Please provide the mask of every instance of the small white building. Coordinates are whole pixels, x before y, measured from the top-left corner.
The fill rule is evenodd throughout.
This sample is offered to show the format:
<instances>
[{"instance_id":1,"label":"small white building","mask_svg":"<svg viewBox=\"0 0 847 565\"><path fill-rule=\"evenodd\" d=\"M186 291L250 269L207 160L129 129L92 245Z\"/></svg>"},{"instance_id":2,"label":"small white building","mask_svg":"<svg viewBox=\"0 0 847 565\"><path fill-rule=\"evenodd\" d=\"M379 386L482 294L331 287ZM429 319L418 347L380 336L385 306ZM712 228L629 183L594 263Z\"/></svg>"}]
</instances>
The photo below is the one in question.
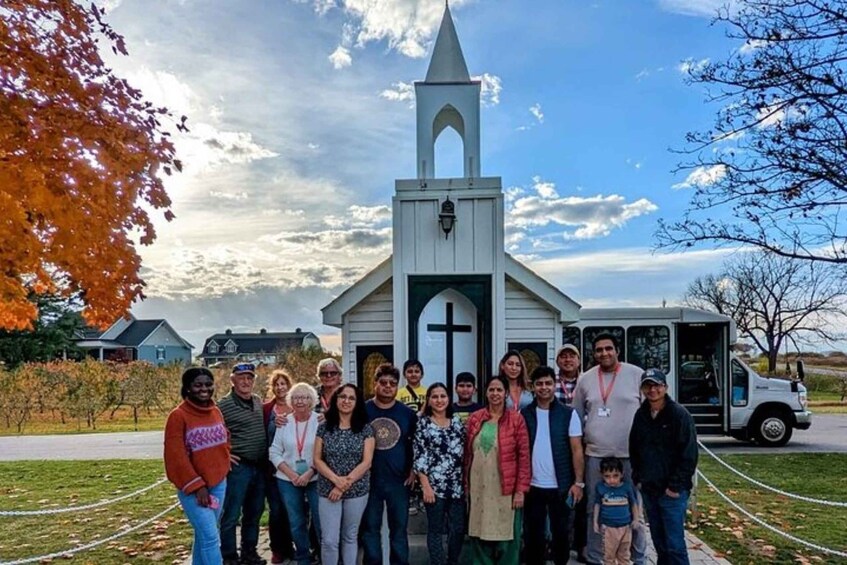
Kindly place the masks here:
<instances>
[{"instance_id":1,"label":"small white building","mask_svg":"<svg viewBox=\"0 0 847 565\"><path fill-rule=\"evenodd\" d=\"M362 386L370 394L374 369L380 362L390 361L399 366L408 358L420 359L425 369L424 385L442 381L452 390L454 375L467 370L477 376L478 383L497 371L498 360L509 348L521 351L529 365L553 364L555 352L562 342L562 327L579 319L579 305L504 251L504 200L501 177L481 177L480 128L480 82L471 80L449 10L446 6L425 80L415 84L417 116L417 178L396 180L393 201L393 254L323 309L323 322L342 329L342 348L345 378ZM463 178L433 178L435 141L447 127L455 129L463 143Z\"/></svg>"}]
</instances>

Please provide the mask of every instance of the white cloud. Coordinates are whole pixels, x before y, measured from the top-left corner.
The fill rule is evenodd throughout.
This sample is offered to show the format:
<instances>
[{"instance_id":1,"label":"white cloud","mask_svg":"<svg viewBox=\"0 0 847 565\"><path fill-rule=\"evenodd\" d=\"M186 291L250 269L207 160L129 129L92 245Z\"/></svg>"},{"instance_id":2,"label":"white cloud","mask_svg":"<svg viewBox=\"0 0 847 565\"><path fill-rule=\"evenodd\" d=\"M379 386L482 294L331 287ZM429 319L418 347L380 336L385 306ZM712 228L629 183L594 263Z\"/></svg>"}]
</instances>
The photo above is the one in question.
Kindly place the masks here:
<instances>
[{"instance_id":1,"label":"white cloud","mask_svg":"<svg viewBox=\"0 0 847 565\"><path fill-rule=\"evenodd\" d=\"M472 80L477 80L481 82L481 101L483 106L494 106L500 104L500 94L502 90L502 79L498 76L487 73L483 73L482 75L472 77Z\"/></svg>"},{"instance_id":2,"label":"white cloud","mask_svg":"<svg viewBox=\"0 0 847 565\"><path fill-rule=\"evenodd\" d=\"M507 222L510 227L517 229L527 229L543 227L553 224L577 229L561 233L565 239L591 239L609 235L613 229L622 227L631 219L656 211L658 207L650 201L643 198L628 204L623 196L616 195L585 197L545 197L541 194L549 194L547 184L536 183L536 190L539 195L522 197L515 200L507 214Z\"/></svg>"},{"instance_id":3,"label":"white cloud","mask_svg":"<svg viewBox=\"0 0 847 565\"><path fill-rule=\"evenodd\" d=\"M647 78L651 74L650 70L645 68L638 72L635 76L636 81L640 81L645 78Z\"/></svg>"},{"instance_id":4,"label":"white cloud","mask_svg":"<svg viewBox=\"0 0 847 565\"><path fill-rule=\"evenodd\" d=\"M389 48L409 57L416 58L424 57L443 13L443 3L423 0L312 0L316 12L322 15L335 7L340 8L346 18L343 27L342 43L349 46L354 44L361 47L371 42L387 41ZM450 4L454 14L456 9L470 0L453 0Z\"/></svg>"},{"instance_id":5,"label":"white cloud","mask_svg":"<svg viewBox=\"0 0 847 565\"><path fill-rule=\"evenodd\" d=\"M752 39L747 41L739 48L739 52L746 55L751 53L767 45L768 42L766 40L756 39Z\"/></svg>"},{"instance_id":6,"label":"white cloud","mask_svg":"<svg viewBox=\"0 0 847 565\"><path fill-rule=\"evenodd\" d=\"M719 10L726 6L734 10L735 0L659 0L659 6L666 11L683 15L703 17L711 18L716 16Z\"/></svg>"},{"instance_id":7,"label":"white cloud","mask_svg":"<svg viewBox=\"0 0 847 565\"><path fill-rule=\"evenodd\" d=\"M215 191L210 191L209 196L213 198L235 201L240 201L247 200L248 196L246 192L235 193Z\"/></svg>"},{"instance_id":8,"label":"white cloud","mask_svg":"<svg viewBox=\"0 0 847 565\"><path fill-rule=\"evenodd\" d=\"M540 103L537 103L529 108L529 112L534 116L539 123L544 123L544 115Z\"/></svg>"},{"instance_id":9,"label":"white cloud","mask_svg":"<svg viewBox=\"0 0 847 565\"><path fill-rule=\"evenodd\" d=\"M701 71L709 64L710 60L709 58L705 58L698 60L691 58L687 58L680 63L676 68L683 74L688 74L692 72L697 72Z\"/></svg>"},{"instance_id":10,"label":"white cloud","mask_svg":"<svg viewBox=\"0 0 847 565\"><path fill-rule=\"evenodd\" d=\"M554 199L559 197L559 195L555 188L555 184L551 182L545 181L539 176L533 176L533 187L539 196L545 199Z\"/></svg>"},{"instance_id":11,"label":"white cloud","mask_svg":"<svg viewBox=\"0 0 847 565\"><path fill-rule=\"evenodd\" d=\"M390 207L386 205L368 206L350 205L345 214L341 216L331 215L324 216L323 221L329 227L338 229L345 228L372 228L380 225L389 223L391 219L392 211Z\"/></svg>"},{"instance_id":12,"label":"white cloud","mask_svg":"<svg viewBox=\"0 0 847 565\"><path fill-rule=\"evenodd\" d=\"M340 45L328 57L328 59L336 70L339 70L348 67L352 65L352 58L348 49Z\"/></svg>"},{"instance_id":13,"label":"white cloud","mask_svg":"<svg viewBox=\"0 0 847 565\"><path fill-rule=\"evenodd\" d=\"M379 95L380 97L390 101L397 101L408 102L410 107L414 107L415 97L414 87L413 83L409 82L398 81L391 84L392 88L383 90Z\"/></svg>"},{"instance_id":14,"label":"white cloud","mask_svg":"<svg viewBox=\"0 0 847 565\"><path fill-rule=\"evenodd\" d=\"M793 106L787 106L780 100L775 100L771 105L763 107L757 111L756 120L758 123L756 127L760 129L775 126L786 120L796 119L803 116L803 111Z\"/></svg>"},{"instance_id":15,"label":"white cloud","mask_svg":"<svg viewBox=\"0 0 847 565\"><path fill-rule=\"evenodd\" d=\"M726 176L726 166L718 164L709 167L701 166L697 167L686 177L685 181L672 185L672 189L680 189L696 187L702 187L711 185L717 182Z\"/></svg>"},{"instance_id":16,"label":"white cloud","mask_svg":"<svg viewBox=\"0 0 847 565\"><path fill-rule=\"evenodd\" d=\"M320 144L311 142L307 144L307 146L310 150L315 151L319 149L320 148Z\"/></svg>"},{"instance_id":17,"label":"white cloud","mask_svg":"<svg viewBox=\"0 0 847 565\"><path fill-rule=\"evenodd\" d=\"M299 255L307 255L311 254L324 255L340 254L349 257L359 257L363 255L387 255L391 253L391 228L387 227L378 229L357 227L349 229L334 229L310 232L296 232L284 231L271 235L266 235L259 238L259 242L274 246L278 252L295 253Z\"/></svg>"}]
</instances>

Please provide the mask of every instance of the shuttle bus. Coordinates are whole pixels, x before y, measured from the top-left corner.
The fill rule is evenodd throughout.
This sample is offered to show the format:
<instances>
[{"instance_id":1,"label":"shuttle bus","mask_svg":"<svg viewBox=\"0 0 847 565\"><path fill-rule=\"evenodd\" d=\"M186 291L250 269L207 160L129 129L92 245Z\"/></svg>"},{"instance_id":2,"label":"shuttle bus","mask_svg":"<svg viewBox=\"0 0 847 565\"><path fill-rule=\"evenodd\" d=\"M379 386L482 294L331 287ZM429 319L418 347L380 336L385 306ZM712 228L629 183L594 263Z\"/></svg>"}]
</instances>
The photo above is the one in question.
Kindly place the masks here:
<instances>
[{"instance_id":1,"label":"shuttle bus","mask_svg":"<svg viewBox=\"0 0 847 565\"><path fill-rule=\"evenodd\" d=\"M619 359L643 368L659 368L667 375L670 395L690 411L696 422L698 435L727 435L766 446L783 446L790 440L794 429L808 429L811 424L811 413L807 409L807 393L802 381L761 377L731 352L731 347L736 341L736 326L729 317L691 308L666 307L662 308L582 308L579 322L563 328L563 342L577 345L582 353L583 371L593 366L592 341L599 333L610 333L616 337L620 348Z\"/></svg>"}]
</instances>

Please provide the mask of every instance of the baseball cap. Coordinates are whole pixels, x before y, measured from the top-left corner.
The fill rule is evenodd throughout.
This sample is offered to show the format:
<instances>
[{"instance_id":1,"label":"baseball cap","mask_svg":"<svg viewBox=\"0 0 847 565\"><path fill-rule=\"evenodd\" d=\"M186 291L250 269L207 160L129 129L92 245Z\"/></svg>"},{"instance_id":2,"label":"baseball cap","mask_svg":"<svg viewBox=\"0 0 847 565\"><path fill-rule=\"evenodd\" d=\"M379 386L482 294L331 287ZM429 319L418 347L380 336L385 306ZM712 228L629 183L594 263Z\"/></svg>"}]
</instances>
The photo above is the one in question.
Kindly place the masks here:
<instances>
[{"instance_id":1,"label":"baseball cap","mask_svg":"<svg viewBox=\"0 0 847 565\"><path fill-rule=\"evenodd\" d=\"M653 383L663 385L667 385L666 375L660 370L655 368L651 368L644 371L641 377L641 385L644 385L646 383Z\"/></svg>"},{"instance_id":2,"label":"baseball cap","mask_svg":"<svg viewBox=\"0 0 847 565\"><path fill-rule=\"evenodd\" d=\"M579 349L573 344L567 343L562 346L557 353L556 357L558 358L564 351L571 351L579 357L580 355Z\"/></svg>"},{"instance_id":3,"label":"baseball cap","mask_svg":"<svg viewBox=\"0 0 847 565\"><path fill-rule=\"evenodd\" d=\"M233 375L246 373L255 376L255 365L252 363L240 363L233 366L231 374Z\"/></svg>"}]
</instances>

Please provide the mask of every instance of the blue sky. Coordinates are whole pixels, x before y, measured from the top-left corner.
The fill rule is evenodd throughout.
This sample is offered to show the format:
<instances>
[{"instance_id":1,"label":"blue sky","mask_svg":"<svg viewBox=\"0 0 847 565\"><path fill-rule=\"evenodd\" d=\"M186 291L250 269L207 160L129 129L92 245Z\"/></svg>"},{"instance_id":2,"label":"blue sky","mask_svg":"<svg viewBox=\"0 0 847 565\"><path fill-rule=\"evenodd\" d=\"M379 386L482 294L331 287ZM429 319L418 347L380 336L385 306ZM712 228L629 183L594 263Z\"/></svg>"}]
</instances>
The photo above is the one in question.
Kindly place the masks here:
<instances>
[{"instance_id":1,"label":"blue sky","mask_svg":"<svg viewBox=\"0 0 847 565\"><path fill-rule=\"evenodd\" d=\"M320 308L390 254L390 203L395 179L415 176L415 115L408 85L424 77L443 8L442 0L105 0L109 22L126 37L131 56L113 60L116 70L151 99L189 117L190 132L176 140L186 172L167 182L177 219L169 224L159 217L157 243L142 250L148 299L132 310L138 317L164 317L196 347L210 334L228 328L238 331L310 329L330 348L339 347L338 331L321 324ZM678 219L687 204L693 183L710 181L719 171L673 174L686 131L709 127L716 107L705 104L703 90L684 84L684 66L721 58L743 46L725 39L722 29L710 26L710 16L723 1L701 0L456 0L450 4L469 70L483 82L482 173L502 177L507 200L507 250L584 306L676 304L692 278L717 269L728 251L704 249L683 253L652 253L657 219ZM450 131L436 145L437 176L460 176L460 139Z\"/></svg>"}]
</instances>

